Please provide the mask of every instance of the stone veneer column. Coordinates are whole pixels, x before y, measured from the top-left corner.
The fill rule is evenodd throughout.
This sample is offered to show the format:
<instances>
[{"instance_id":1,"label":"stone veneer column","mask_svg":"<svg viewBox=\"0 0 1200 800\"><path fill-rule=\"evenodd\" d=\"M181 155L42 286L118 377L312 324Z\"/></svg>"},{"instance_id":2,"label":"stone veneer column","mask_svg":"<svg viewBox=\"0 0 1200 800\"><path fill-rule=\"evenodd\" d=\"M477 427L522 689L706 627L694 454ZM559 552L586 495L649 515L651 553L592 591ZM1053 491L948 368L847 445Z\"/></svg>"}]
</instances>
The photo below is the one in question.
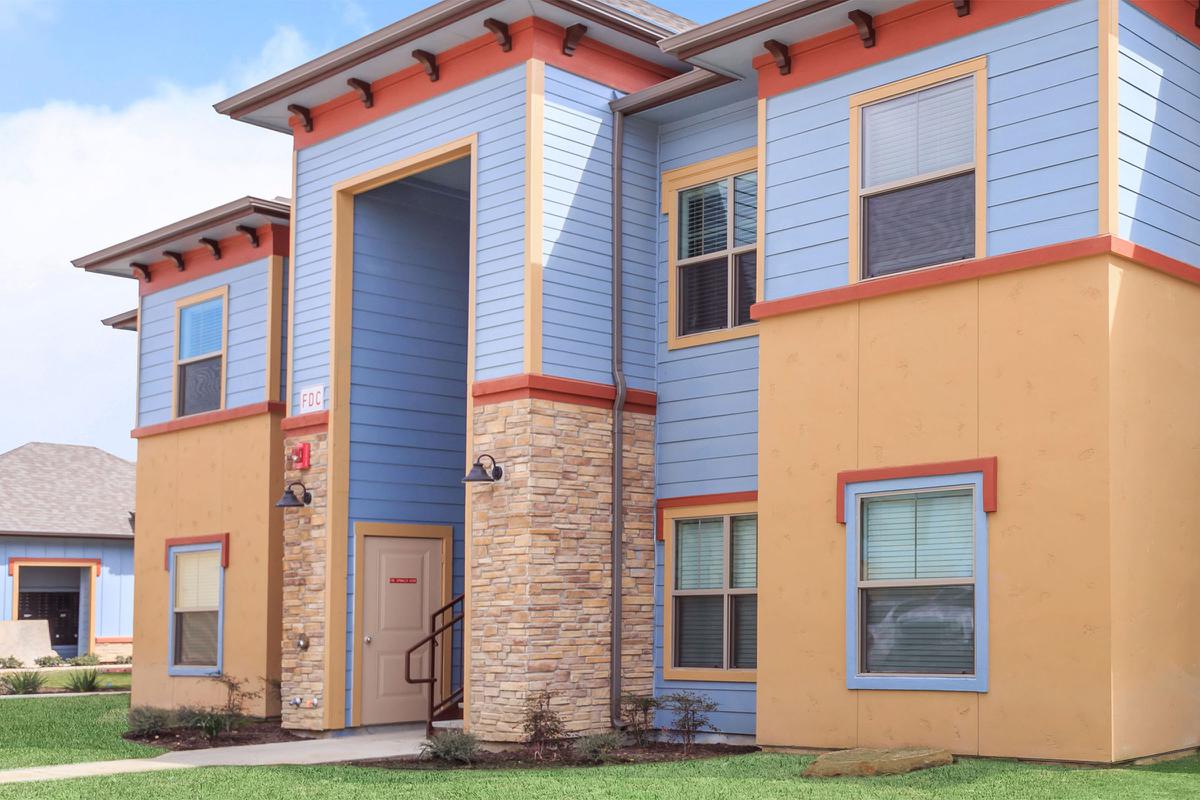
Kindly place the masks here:
<instances>
[{"instance_id":1,"label":"stone veneer column","mask_svg":"<svg viewBox=\"0 0 1200 800\"><path fill-rule=\"evenodd\" d=\"M326 519L328 478L327 433L324 429L310 430L285 435L285 459L296 445L307 442L311 449L310 469L305 470L285 469L285 482L301 481L313 495L313 503L306 508L284 509L282 589L282 668L281 672L282 724L286 729L323 730L325 695L324 657L327 644L324 595L327 570L326 557L327 523ZM300 650L296 642L303 632L309 639L308 650ZM298 708L290 703L294 697L300 697L303 703Z\"/></svg>"},{"instance_id":2,"label":"stone veneer column","mask_svg":"<svg viewBox=\"0 0 1200 800\"><path fill-rule=\"evenodd\" d=\"M597 732L609 728L611 477L611 409L526 397L474 408L472 453L490 452L506 471L500 483L472 487L472 527L469 557L469 729L486 741L520 740L525 699L533 692L550 690L570 733ZM626 517L623 588L623 673L626 691L650 692L652 683L654 544L653 473L653 415L626 412L625 469Z\"/></svg>"}]
</instances>

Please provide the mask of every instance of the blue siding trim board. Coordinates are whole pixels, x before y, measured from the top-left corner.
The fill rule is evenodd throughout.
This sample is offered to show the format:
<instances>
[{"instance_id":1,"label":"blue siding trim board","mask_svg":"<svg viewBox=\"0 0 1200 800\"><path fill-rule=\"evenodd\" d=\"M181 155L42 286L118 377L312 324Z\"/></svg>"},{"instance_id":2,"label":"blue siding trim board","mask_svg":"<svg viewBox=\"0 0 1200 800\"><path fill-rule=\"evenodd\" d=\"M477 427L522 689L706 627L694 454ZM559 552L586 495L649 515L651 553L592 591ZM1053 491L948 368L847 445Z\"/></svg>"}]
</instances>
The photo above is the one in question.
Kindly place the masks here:
<instances>
[{"instance_id":1,"label":"blue siding trim board","mask_svg":"<svg viewBox=\"0 0 1200 800\"><path fill-rule=\"evenodd\" d=\"M202 277L143 297L138 331L140 352L138 385L139 399L138 427L167 422L173 418L172 402L175 341L175 304L178 300L225 285L229 286L227 344L225 372L227 409L263 402L266 390L268 275L268 259L261 259Z\"/></svg>"},{"instance_id":2,"label":"blue siding trim board","mask_svg":"<svg viewBox=\"0 0 1200 800\"><path fill-rule=\"evenodd\" d=\"M656 281L658 194L658 130L650 123L634 118L625 120L623 164L622 199L623 204L622 225L623 323L622 327L624 366L629 387L656 392Z\"/></svg>"},{"instance_id":3,"label":"blue siding trim board","mask_svg":"<svg viewBox=\"0 0 1200 800\"><path fill-rule=\"evenodd\" d=\"M1131 4L1122 1L1119 9L1118 104L1118 140L1119 232L1122 237L1195 266L1200 266L1200 49Z\"/></svg>"},{"instance_id":4,"label":"blue siding trim board","mask_svg":"<svg viewBox=\"0 0 1200 800\"><path fill-rule=\"evenodd\" d=\"M849 689L960 691L988 692L988 563L987 514L983 509L983 474L978 472L949 475L852 483L845 486L846 532L846 569L845 580L846 602L846 682ZM859 592L857 586L859 563L858 496L872 493L937 489L972 486L975 509L975 676L859 675Z\"/></svg>"},{"instance_id":5,"label":"blue siding trim board","mask_svg":"<svg viewBox=\"0 0 1200 800\"><path fill-rule=\"evenodd\" d=\"M354 205L353 315L351 323L351 357L346 649L346 719L351 720L351 701L356 671L353 649L356 634L354 614L357 570L354 527L361 521L453 526L452 594L464 591L464 488L461 483L466 445L467 413L467 319L469 296L469 196L417 187L404 180L358 196ZM461 641L456 637L451 658L461 664Z\"/></svg>"},{"instance_id":6,"label":"blue siding trim board","mask_svg":"<svg viewBox=\"0 0 1200 800\"><path fill-rule=\"evenodd\" d=\"M523 66L498 73L298 151L295 208L295 248L294 327L290 367L293 371L293 406L298 405L298 391L305 386L323 384L328 388L332 187L336 183L472 134L478 134L477 173L476 312L476 377L481 380L521 372L523 357L525 75Z\"/></svg>"},{"instance_id":7,"label":"blue siding trim board","mask_svg":"<svg viewBox=\"0 0 1200 800\"><path fill-rule=\"evenodd\" d=\"M128 637L133 635L134 580L133 540L116 540L0 535L0 583L0 619L9 620L15 618L12 604L13 584L6 567L9 558L40 558L99 559L101 563L100 577L94 578L96 587L95 632L96 637Z\"/></svg>"},{"instance_id":8,"label":"blue siding trim board","mask_svg":"<svg viewBox=\"0 0 1200 800\"><path fill-rule=\"evenodd\" d=\"M848 283L849 95L983 55L988 56L987 254L993 255L1095 235L1098 230L1098 30L1096 2L1078 0L768 99L767 104L767 143L765 296L767 300L842 286Z\"/></svg>"}]
</instances>

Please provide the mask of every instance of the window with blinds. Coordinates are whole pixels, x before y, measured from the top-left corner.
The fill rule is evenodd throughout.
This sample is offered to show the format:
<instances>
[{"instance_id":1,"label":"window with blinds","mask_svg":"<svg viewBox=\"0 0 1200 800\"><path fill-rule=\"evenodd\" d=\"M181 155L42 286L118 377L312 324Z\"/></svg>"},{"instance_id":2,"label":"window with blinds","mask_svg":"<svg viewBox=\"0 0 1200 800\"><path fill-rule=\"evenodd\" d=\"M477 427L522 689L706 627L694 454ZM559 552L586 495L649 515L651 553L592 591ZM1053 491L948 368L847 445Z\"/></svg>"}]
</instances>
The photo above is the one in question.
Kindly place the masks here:
<instances>
[{"instance_id":1,"label":"window with blinds","mask_svg":"<svg viewBox=\"0 0 1200 800\"><path fill-rule=\"evenodd\" d=\"M222 400L222 394L224 315L224 297L216 297L181 307L178 313L179 326L177 348L177 417L220 409Z\"/></svg>"},{"instance_id":2,"label":"window with blinds","mask_svg":"<svg viewBox=\"0 0 1200 800\"><path fill-rule=\"evenodd\" d=\"M673 666L686 668L753 669L757 665L757 518L752 514L675 521L674 566L672 585L673 631Z\"/></svg>"},{"instance_id":3,"label":"window with blinds","mask_svg":"<svg viewBox=\"0 0 1200 800\"><path fill-rule=\"evenodd\" d=\"M218 668L219 622L222 586L221 552L219 548L174 552L172 599L173 644L172 664L178 666Z\"/></svg>"},{"instance_id":4,"label":"window with blinds","mask_svg":"<svg viewBox=\"0 0 1200 800\"><path fill-rule=\"evenodd\" d=\"M860 673L865 674L973 675L975 671L975 530L973 493L970 489L868 497L861 501L859 592Z\"/></svg>"},{"instance_id":5,"label":"window with blinds","mask_svg":"<svg viewBox=\"0 0 1200 800\"><path fill-rule=\"evenodd\" d=\"M975 127L976 97L975 76L969 76L862 107L861 112L861 173L862 265L863 277L876 277L922 267L975 257Z\"/></svg>"},{"instance_id":6,"label":"window with blinds","mask_svg":"<svg viewBox=\"0 0 1200 800\"><path fill-rule=\"evenodd\" d=\"M678 293L677 332L680 336L730 328L751 323L749 311L757 296L757 174L750 172L680 191L678 195L678 248L675 267L678 271Z\"/></svg>"}]
</instances>

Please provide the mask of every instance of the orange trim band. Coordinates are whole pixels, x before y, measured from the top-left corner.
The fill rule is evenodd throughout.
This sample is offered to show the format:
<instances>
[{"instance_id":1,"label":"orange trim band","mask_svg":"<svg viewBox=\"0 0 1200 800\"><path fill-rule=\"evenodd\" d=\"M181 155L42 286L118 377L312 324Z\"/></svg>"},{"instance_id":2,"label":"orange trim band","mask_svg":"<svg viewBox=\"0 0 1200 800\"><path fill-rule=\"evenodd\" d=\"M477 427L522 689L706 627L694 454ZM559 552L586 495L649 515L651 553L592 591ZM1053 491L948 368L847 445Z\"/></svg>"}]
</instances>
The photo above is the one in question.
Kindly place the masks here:
<instances>
[{"instance_id":1,"label":"orange trim band","mask_svg":"<svg viewBox=\"0 0 1200 800\"><path fill-rule=\"evenodd\" d=\"M972 472L981 472L983 476L983 508L985 512L997 511L997 480L998 460L995 456L973 459L891 467L872 468L842 471L837 474L836 499L836 517L838 523L845 523L845 488L847 484L903 478L938 476Z\"/></svg>"},{"instance_id":2,"label":"orange trim band","mask_svg":"<svg viewBox=\"0 0 1200 800\"><path fill-rule=\"evenodd\" d=\"M1146 267L1194 284L1200 284L1200 268L1115 236L1104 235L978 259L973 259L946 265L862 281L840 287L758 303L751 307L751 318L758 321L781 315L890 295L913 290L980 278L1030 268L1044 266L1084 257L1107 254L1123 257Z\"/></svg>"},{"instance_id":3,"label":"orange trim band","mask_svg":"<svg viewBox=\"0 0 1200 800\"><path fill-rule=\"evenodd\" d=\"M752 63L758 72L758 97L768 98L856 70L892 59L1059 5L1068 0L972 0L969 16L959 17L951 0L920 0L874 17L876 45L865 49L856 28L851 25L790 45L792 63L789 75L781 75L772 56L766 54L755 57Z\"/></svg>"},{"instance_id":4,"label":"orange trim band","mask_svg":"<svg viewBox=\"0 0 1200 800\"><path fill-rule=\"evenodd\" d=\"M297 436L325 432L328 428L329 411L320 411L305 414L292 416L281 419L280 424L280 429L290 436Z\"/></svg>"},{"instance_id":5,"label":"orange trim band","mask_svg":"<svg viewBox=\"0 0 1200 800\"><path fill-rule=\"evenodd\" d=\"M502 378L479 381L472 386L475 407L518 399L529 399L533 398L603 408L612 408L616 398L615 386L573 379L533 374L521 374ZM657 400L656 393L646 390L628 389L624 410L631 412L655 414Z\"/></svg>"},{"instance_id":6,"label":"orange trim band","mask_svg":"<svg viewBox=\"0 0 1200 800\"><path fill-rule=\"evenodd\" d=\"M137 439L224 422L270 413L284 413L284 403L276 402L262 402L234 408L198 414L161 423L133 429L130 434L131 438Z\"/></svg>"},{"instance_id":7,"label":"orange trim band","mask_svg":"<svg viewBox=\"0 0 1200 800\"><path fill-rule=\"evenodd\" d=\"M133 644L133 637L129 636L114 636L112 637L96 637L95 642L98 644Z\"/></svg>"},{"instance_id":8,"label":"orange trim band","mask_svg":"<svg viewBox=\"0 0 1200 800\"><path fill-rule=\"evenodd\" d=\"M422 65L417 64L372 82L373 106L365 108L357 92L351 91L312 108L313 129L306 132L297 117L291 119L294 147L302 149L414 105L536 58L554 66L626 93L646 88L676 75L675 71L585 37L577 46L573 56L562 54L563 28L545 20L530 17L508 24L513 46L509 52L502 51L492 34L485 34L437 54L439 80L430 81Z\"/></svg>"},{"instance_id":9,"label":"orange trim band","mask_svg":"<svg viewBox=\"0 0 1200 800\"><path fill-rule=\"evenodd\" d=\"M171 547L199 544L219 543L221 547L221 568L229 568L230 533L225 533L180 537L173 537L165 539L163 561L165 571L170 569L169 558Z\"/></svg>"},{"instance_id":10,"label":"orange trim band","mask_svg":"<svg viewBox=\"0 0 1200 800\"><path fill-rule=\"evenodd\" d=\"M172 260L165 259L149 263L151 281L138 280L139 296L145 296L189 282L202 277L271 257L288 255L289 229L287 225L269 224L258 227L259 247L253 247L246 235L240 233L220 240L218 245L222 256L219 260L213 258L212 251L203 246L182 253L185 267L183 271L178 270Z\"/></svg>"},{"instance_id":11,"label":"orange trim band","mask_svg":"<svg viewBox=\"0 0 1200 800\"><path fill-rule=\"evenodd\" d=\"M64 564L74 566L92 566L94 570L94 576L99 578L102 564L100 559L87 558L39 557L9 557L8 562L8 576L14 575L14 568L20 566L39 566L51 564Z\"/></svg>"},{"instance_id":12,"label":"orange trim band","mask_svg":"<svg viewBox=\"0 0 1200 800\"><path fill-rule=\"evenodd\" d=\"M656 505L656 541L664 541L665 534L664 527L664 510L670 508L715 505L744 502L758 502L758 491L744 491L746 492L725 493L667 498L658 499Z\"/></svg>"},{"instance_id":13,"label":"orange trim band","mask_svg":"<svg viewBox=\"0 0 1200 800\"><path fill-rule=\"evenodd\" d=\"M1197 14L1200 13L1195 5L1187 0L1129 0L1130 4L1150 16L1163 25L1195 45L1200 46L1200 29L1197 25Z\"/></svg>"}]
</instances>

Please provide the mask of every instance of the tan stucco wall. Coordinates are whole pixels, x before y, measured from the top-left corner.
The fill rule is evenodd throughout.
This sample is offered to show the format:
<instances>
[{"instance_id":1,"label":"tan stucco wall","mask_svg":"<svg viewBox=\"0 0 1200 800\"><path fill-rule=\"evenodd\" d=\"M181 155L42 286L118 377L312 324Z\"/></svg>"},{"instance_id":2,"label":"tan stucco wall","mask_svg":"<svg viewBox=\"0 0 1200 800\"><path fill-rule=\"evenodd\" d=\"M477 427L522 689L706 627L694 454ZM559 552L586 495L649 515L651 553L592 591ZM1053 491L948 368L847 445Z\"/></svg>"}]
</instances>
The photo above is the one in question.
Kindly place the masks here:
<instances>
[{"instance_id":1,"label":"tan stucco wall","mask_svg":"<svg viewBox=\"0 0 1200 800\"><path fill-rule=\"evenodd\" d=\"M169 573L164 568L164 545L168 538L230 533L229 565L225 573L223 647L224 673L245 680L247 689L264 690L263 680L280 678L281 514L274 506L282 487L282 444L278 413L261 415L143 438L138 441L136 508L134 636L136 647L131 704L164 707L218 704L224 702L224 687L207 678L167 676ZM245 710L257 716L279 714L278 691L270 687Z\"/></svg>"},{"instance_id":2,"label":"tan stucco wall","mask_svg":"<svg viewBox=\"0 0 1200 800\"><path fill-rule=\"evenodd\" d=\"M758 739L764 745L827 747L930 744L966 754L1108 761L1111 751L1109 506L1107 291L1107 255L770 318L761 322L759 448L760 580ZM999 458L999 508L989 516L990 689L986 694L847 690L845 671L845 527L835 519L835 477L841 470L987 457Z\"/></svg>"}]
</instances>

